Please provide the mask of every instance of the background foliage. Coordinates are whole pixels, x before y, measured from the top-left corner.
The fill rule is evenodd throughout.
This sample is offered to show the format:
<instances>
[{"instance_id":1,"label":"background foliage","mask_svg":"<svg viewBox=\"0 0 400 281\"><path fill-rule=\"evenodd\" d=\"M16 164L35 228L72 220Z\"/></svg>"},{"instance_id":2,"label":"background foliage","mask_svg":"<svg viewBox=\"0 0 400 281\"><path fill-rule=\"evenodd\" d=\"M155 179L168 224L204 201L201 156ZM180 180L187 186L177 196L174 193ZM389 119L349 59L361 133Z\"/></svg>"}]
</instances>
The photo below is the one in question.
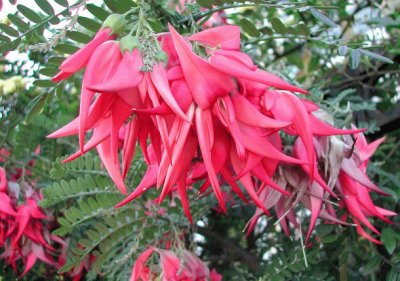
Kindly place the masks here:
<instances>
[{"instance_id":1,"label":"background foliage","mask_svg":"<svg viewBox=\"0 0 400 281\"><path fill-rule=\"evenodd\" d=\"M159 206L167 209L168 215L160 215L157 209L145 205L151 193L120 209L112 208L121 198L96 157L90 154L66 165L61 164L61 158L75 150L77 146L75 139L59 140L46 140L45 136L74 117L77 111L81 76L75 75L66 82L55 84L49 80L65 56L74 52L81 45L89 41L106 17L112 12L123 13L139 4L131 0L78 1L52 0L36 0L30 5L20 0L15 12L10 12L0 25L0 52L8 55L1 57L0 114L0 146L13 152L7 164L20 166L31 158L35 147L41 143L42 151L32 172L44 194L43 207L55 210L59 224L55 233L68 238L73 250L68 253L68 263L59 272L66 271L92 254L97 257L85 280L128 280L136 256L149 244L153 244L167 236L174 237L184 232L186 246L193 249L228 280L400 280L400 220L396 216L391 226L377 221L377 228L382 231L382 245L377 245L360 238L352 227L343 228L336 225L319 225L310 245L306 249L306 262L298 237L291 240L283 234L273 218L264 218L263 223L246 239L242 231L255 210L252 206L236 205L229 209L229 216L223 216L210 206L215 205L214 199L209 197L191 200L195 224L190 226L180 206ZM183 33L198 30L214 11L224 11L228 22L242 26L243 48L260 65L309 90L312 98L336 118L338 127L354 123L361 127L367 127L370 141L386 134L387 140L380 148L369 171L379 186L394 196L375 198L380 206L399 212L400 184L400 129L400 81L400 5L395 1L338 0L280 1L216 1L202 0L187 4L185 13L179 15L174 9L173 1L146 1L147 20L156 32L166 31L166 22L172 23ZM138 183L145 168L139 158L129 178L131 190ZM41 280L45 274L57 274L39 265L23 280ZM10 268L3 267L0 260L0 280L12 280L16 277ZM196 198L194 191L190 196Z\"/></svg>"}]
</instances>

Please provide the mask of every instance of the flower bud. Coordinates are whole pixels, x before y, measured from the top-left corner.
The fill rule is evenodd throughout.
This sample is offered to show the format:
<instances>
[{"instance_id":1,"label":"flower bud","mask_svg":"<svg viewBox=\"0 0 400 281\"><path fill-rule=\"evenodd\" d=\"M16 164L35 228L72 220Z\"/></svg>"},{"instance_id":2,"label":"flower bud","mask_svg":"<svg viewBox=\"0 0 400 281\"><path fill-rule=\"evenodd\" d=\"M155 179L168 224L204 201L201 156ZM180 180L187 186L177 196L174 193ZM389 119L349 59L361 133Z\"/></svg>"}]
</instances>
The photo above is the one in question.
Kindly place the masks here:
<instances>
[{"instance_id":1,"label":"flower bud","mask_svg":"<svg viewBox=\"0 0 400 281\"><path fill-rule=\"evenodd\" d=\"M16 83L14 81L8 80L6 81L5 82L3 86L3 91L4 95L8 95L14 93L16 91L17 87Z\"/></svg>"},{"instance_id":2,"label":"flower bud","mask_svg":"<svg viewBox=\"0 0 400 281\"><path fill-rule=\"evenodd\" d=\"M112 14L108 16L104 22L102 27L105 28L111 28L113 34L115 34L119 35L123 33L125 28L126 24L125 16L124 16L120 14Z\"/></svg>"},{"instance_id":3,"label":"flower bud","mask_svg":"<svg viewBox=\"0 0 400 281\"><path fill-rule=\"evenodd\" d=\"M139 44L139 40L137 37L130 35L126 35L128 36L124 36L120 41L120 48L122 53L124 53L126 51L132 52L134 50L132 49L138 48Z\"/></svg>"}]
</instances>

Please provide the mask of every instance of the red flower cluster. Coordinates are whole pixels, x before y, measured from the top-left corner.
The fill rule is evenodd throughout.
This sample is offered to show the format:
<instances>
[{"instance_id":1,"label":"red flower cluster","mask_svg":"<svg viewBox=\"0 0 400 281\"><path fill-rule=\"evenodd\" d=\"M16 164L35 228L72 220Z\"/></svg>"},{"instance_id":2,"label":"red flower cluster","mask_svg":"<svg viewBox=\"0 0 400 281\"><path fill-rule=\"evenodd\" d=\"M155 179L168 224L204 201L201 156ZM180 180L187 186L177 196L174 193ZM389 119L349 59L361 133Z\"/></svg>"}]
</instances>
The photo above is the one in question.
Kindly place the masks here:
<instances>
[{"instance_id":1,"label":"red flower cluster","mask_svg":"<svg viewBox=\"0 0 400 281\"><path fill-rule=\"evenodd\" d=\"M204 281L208 280L213 281L221 281L223 277L214 270L210 271L206 264L203 262L196 256L192 253L186 250L181 250L178 257L176 253L170 250L161 249L153 247L150 247L139 255L133 267L133 270L129 281L139 281L158 280L157 276L162 276L162 281ZM155 251L160 257L159 272L155 272L145 265Z\"/></svg>"},{"instance_id":2,"label":"red flower cluster","mask_svg":"<svg viewBox=\"0 0 400 281\"><path fill-rule=\"evenodd\" d=\"M47 264L58 267L58 263L53 258L57 251L52 245L54 242L64 246L63 240L56 236L51 234L50 230L46 227L44 221L49 220L49 216L42 212L37 203L40 198L40 194L27 184L25 186L23 203L19 204L18 202L20 195L19 185L15 182L8 182L5 170L0 166L0 249L3 248L0 258L5 260L6 264L11 265L16 273L18 270L17 261L21 260L25 267L20 276L24 276L34 265L38 259Z\"/></svg>"},{"instance_id":3,"label":"red flower cluster","mask_svg":"<svg viewBox=\"0 0 400 281\"><path fill-rule=\"evenodd\" d=\"M360 133L356 135L355 151L350 158L343 159L340 167L339 178L336 184L337 191L341 193L344 199L341 203L342 208L346 209L346 213L342 218L344 221L350 214L352 220L356 225L357 231L359 234L375 243L382 244L377 240L367 233L361 226L364 225L375 233L380 235L380 233L370 222L367 217L376 217L388 223L393 223L384 216L395 216L396 213L379 207L374 204L369 194L371 191L382 194L388 195L379 189L368 177L366 171L369 159L373 154L377 148L384 140L384 137L368 144L363 134Z\"/></svg>"},{"instance_id":4,"label":"red flower cluster","mask_svg":"<svg viewBox=\"0 0 400 281\"><path fill-rule=\"evenodd\" d=\"M66 262L67 253L69 248L69 243L57 236L50 234L55 221L54 217L44 213L38 205L38 201L42 199L40 191L34 189L35 182L31 180L29 182L21 181L22 175L26 177L31 175L32 171L28 168L35 166L35 160L31 159L27 164L27 168L13 167L6 173L5 169L0 166L0 249L1 250L0 258L5 260L6 264L11 265L16 273L18 270L18 259L24 264L24 269L20 277L24 276L35 264L37 260L41 261L56 268L63 266ZM73 281L80 281L95 259L94 255L89 255L81 263L65 274L73 279ZM7 158L12 154L6 149L0 148L0 162L7 162ZM39 155L40 151L40 146L38 146L34 153ZM23 193L23 199L21 200L21 193ZM55 242L58 246L54 247ZM56 255L57 259L53 259Z\"/></svg>"},{"instance_id":5,"label":"red flower cluster","mask_svg":"<svg viewBox=\"0 0 400 281\"><path fill-rule=\"evenodd\" d=\"M379 235L379 231L370 223L367 217L378 217L386 222L391 223L385 216L393 216L397 214L374 205L369 193L374 192L387 195L371 182L366 173L367 162L383 139L383 138L369 144L362 133L357 133L355 137L354 149L350 149L353 145L351 138L345 138L347 144L336 139L330 140L324 137L314 138L315 147L317 152L317 158L326 162L324 166L330 168L328 185L315 166L313 178L304 176L302 172L291 169L285 170L282 175L280 185L290 192L297 194L296 199L284 197L281 193L266 189L261 192L260 197L265 208L269 209L274 207L283 230L288 235L290 234L288 225L290 221L297 229L299 226L295 209L300 202L311 211L311 220L307 235L308 240L318 217L329 222L345 225L350 225L346 220L350 214L359 234L375 243L382 244L363 229L362 224ZM307 155L303 144L299 138L294 145L294 153L301 159L306 159ZM247 226L249 233L253 230L258 220L263 214L263 210L258 208ZM345 214L339 219L333 205L335 199L339 199L339 206L345 210ZM310 166L302 165L303 170L309 174ZM350 151L351 155L344 157Z\"/></svg>"},{"instance_id":6,"label":"red flower cluster","mask_svg":"<svg viewBox=\"0 0 400 281\"><path fill-rule=\"evenodd\" d=\"M173 27L169 26L170 32L159 35L158 40L162 50L168 57L168 63L164 64L141 49L139 39L128 35L119 42L114 40L111 29L103 27L90 43L67 59L60 67L61 71L53 80L60 81L86 66L83 81L79 117L49 136L62 137L79 134L80 149L65 161L71 160L96 147L104 165L118 188L126 195L127 191L124 181L133 158L137 141L140 146L148 168L140 184L119 206L126 204L153 186L161 189L161 194L155 201L160 202L168 195L175 191L179 194L186 216L192 221L186 192L193 184L202 182L199 193L204 193L211 186L223 213L227 210L223 194L220 185L226 182L235 193L247 203L246 197L237 182L238 179L256 206L269 215L269 208L275 206L280 217L286 214L294 220L293 207L304 198L303 203L311 208L313 215L309 234L314 226L316 217L330 212L321 209L322 199L328 196L338 197L318 173L315 138L326 136L357 133L364 130L342 130L334 128L317 117L318 105L297 96L293 92L306 93L306 91L289 84L280 78L257 67L250 57L240 51L240 29L236 26L221 26L203 31L186 38L177 33ZM277 170L285 164L298 165L308 176L301 176L298 180L305 181L304 187L299 187L302 193L313 195L304 197L297 194L296 204L288 205L293 199L291 190L277 184L272 178L278 176ZM280 132L297 137L294 157L284 154ZM342 174L339 181L342 188L338 188L348 207L349 195L362 189L352 187ZM122 170L119 159L119 132L122 127L126 127L122 150ZM85 143L85 133L92 131L91 139ZM267 196L273 196L274 200L265 205ZM390 213L373 212L381 217ZM376 190L370 183L363 186ZM359 215L357 221L365 222ZM352 215L356 214L353 208Z\"/></svg>"}]
</instances>

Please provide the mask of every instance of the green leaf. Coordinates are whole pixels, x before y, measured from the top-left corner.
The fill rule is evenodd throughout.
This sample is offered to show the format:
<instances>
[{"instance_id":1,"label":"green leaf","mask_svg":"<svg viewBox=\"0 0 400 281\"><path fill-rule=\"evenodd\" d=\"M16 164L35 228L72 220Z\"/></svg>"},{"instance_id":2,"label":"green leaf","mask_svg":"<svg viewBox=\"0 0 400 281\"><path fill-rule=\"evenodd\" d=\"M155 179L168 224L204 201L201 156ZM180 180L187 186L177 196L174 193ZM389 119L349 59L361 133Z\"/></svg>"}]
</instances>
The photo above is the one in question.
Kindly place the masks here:
<instances>
[{"instance_id":1,"label":"green leaf","mask_svg":"<svg viewBox=\"0 0 400 281\"><path fill-rule=\"evenodd\" d=\"M309 9L312 15L317 19L322 22L331 27L337 27L337 24L330 18L318 10L312 7Z\"/></svg>"},{"instance_id":2,"label":"green leaf","mask_svg":"<svg viewBox=\"0 0 400 281\"><path fill-rule=\"evenodd\" d=\"M66 0L55 0L53 1L60 5L64 7L69 7L68 1Z\"/></svg>"},{"instance_id":3,"label":"green leaf","mask_svg":"<svg viewBox=\"0 0 400 281\"><path fill-rule=\"evenodd\" d=\"M298 32L296 28L294 27L287 27L286 29L286 33L291 34L296 34L294 35L298 34Z\"/></svg>"},{"instance_id":4,"label":"green leaf","mask_svg":"<svg viewBox=\"0 0 400 281\"><path fill-rule=\"evenodd\" d=\"M77 51L79 48L75 46L68 44L59 44L53 49L55 50L62 53L71 54Z\"/></svg>"},{"instance_id":5,"label":"green leaf","mask_svg":"<svg viewBox=\"0 0 400 281\"><path fill-rule=\"evenodd\" d=\"M91 31L96 32L101 28L101 24L92 19L85 17L80 16L79 18L78 16L78 23L85 28Z\"/></svg>"},{"instance_id":6,"label":"green leaf","mask_svg":"<svg viewBox=\"0 0 400 281\"><path fill-rule=\"evenodd\" d=\"M29 28L29 24L28 24L21 19L17 16L13 14L10 14L7 16L9 20L23 32L27 31Z\"/></svg>"},{"instance_id":7,"label":"green leaf","mask_svg":"<svg viewBox=\"0 0 400 281\"><path fill-rule=\"evenodd\" d=\"M0 30L2 30L2 31L10 36L14 37L18 37L19 36L19 32L13 28L3 23L0 23Z\"/></svg>"},{"instance_id":8,"label":"green leaf","mask_svg":"<svg viewBox=\"0 0 400 281\"><path fill-rule=\"evenodd\" d=\"M306 24L302 23L301 23L298 25L299 33L306 36L309 35L309 30Z\"/></svg>"},{"instance_id":9,"label":"green leaf","mask_svg":"<svg viewBox=\"0 0 400 281\"><path fill-rule=\"evenodd\" d=\"M50 93L52 94L47 95L46 104L51 104L52 100L53 102L54 96L54 90Z\"/></svg>"},{"instance_id":10,"label":"green leaf","mask_svg":"<svg viewBox=\"0 0 400 281\"><path fill-rule=\"evenodd\" d=\"M85 238L83 240L82 238L79 242L80 244L87 248L91 248L93 244L92 241L88 240L90 239Z\"/></svg>"},{"instance_id":11,"label":"green leaf","mask_svg":"<svg viewBox=\"0 0 400 281\"><path fill-rule=\"evenodd\" d=\"M150 19L149 18L148 22L153 30L153 31L157 33L157 32L161 32L163 31L165 26L159 21L158 20Z\"/></svg>"},{"instance_id":12,"label":"green leaf","mask_svg":"<svg viewBox=\"0 0 400 281\"><path fill-rule=\"evenodd\" d=\"M371 274L379 268L381 263L382 259L380 256L376 255L374 256L373 256L369 259L367 264L362 268L363 275L365 275L366 276Z\"/></svg>"},{"instance_id":13,"label":"green leaf","mask_svg":"<svg viewBox=\"0 0 400 281\"><path fill-rule=\"evenodd\" d=\"M34 117L40 113L44 106L47 98L48 93L45 93L32 100L31 104L32 104L25 118L25 121L29 123L33 118Z\"/></svg>"},{"instance_id":14,"label":"green leaf","mask_svg":"<svg viewBox=\"0 0 400 281\"><path fill-rule=\"evenodd\" d=\"M130 9L134 7L137 7L137 3L136 5L135 1L128 0L114 0L118 6L120 13L126 12Z\"/></svg>"},{"instance_id":15,"label":"green leaf","mask_svg":"<svg viewBox=\"0 0 400 281\"><path fill-rule=\"evenodd\" d=\"M58 69L54 67L46 67L39 70L39 72L40 74L45 76L52 77L56 74L58 73Z\"/></svg>"},{"instance_id":16,"label":"green leaf","mask_svg":"<svg viewBox=\"0 0 400 281\"><path fill-rule=\"evenodd\" d=\"M61 274L64 273L65 273L71 270L75 265L75 263L73 262L69 262L67 263L59 269L58 269L57 273Z\"/></svg>"},{"instance_id":17,"label":"green leaf","mask_svg":"<svg viewBox=\"0 0 400 281\"><path fill-rule=\"evenodd\" d=\"M70 232L70 228L65 226L62 226L52 232L54 235L63 236L69 233Z\"/></svg>"},{"instance_id":18,"label":"green leaf","mask_svg":"<svg viewBox=\"0 0 400 281\"><path fill-rule=\"evenodd\" d=\"M6 43L8 43L12 40L10 38L2 34L0 34L0 41L2 41Z\"/></svg>"},{"instance_id":19,"label":"green leaf","mask_svg":"<svg viewBox=\"0 0 400 281\"><path fill-rule=\"evenodd\" d=\"M381 240L387 250L389 254L392 254L394 251L396 247L396 233L390 228L384 228L382 231Z\"/></svg>"},{"instance_id":20,"label":"green leaf","mask_svg":"<svg viewBox=\"0 0 400 281\"><path fill-rule=\"evenodd\" d=\"M386 63L393 64L394 62L390 59L378 54L367 50L361 49L359 49L361 53L373 59L381 61Z\"/></svg>"},{"instance_id":21,"label":"green leaf","mask_svg":"<svg viewBox=\"0 0 400 281\"><path fill-rule=\"evenodd\" d=\"M17 40L7 42L0 45L0 53L7 52L7 51L16 50L19 45L21 41L21 39L15 39Z\"/></svg>"},{"instance_id":22,"label":"green leaf","mask_svg":"<svg viewBox=\"0 0 400 281\"><path fill-rule=\"evenodd\" d=\"M321 224L316 227L316 231L319 237L321 237L325 236L329 234L333 231L335 227L331 225Z\"/></svg>"},{"instance_id":23,"label":"green leaf","mask_svg":"<svg viewBox=\"0 0 400 281\"><path fill-rule=\"evenodd\" d=\"M263 27L259 29L260 32L267 35L273 35L273 30L271 28L267 27Z\"/></svg>"},{"instance_id":24,"label":"green leaf","mask_svg":"<svg viewBox=\"0 0 400 281\"><path fill-rule=\"evenodd\" d=\"M58 66L66 59L63 57L59 57L53 56L55 57L50 57L47 62L49 63L47 64L51 64L57 66Z\"/></svg>"},{"instance_id":25,"label":"green leaf","mask_svg":"<svg viewBox=\"0 0 400 281\"><path fill-rule=\"evenodd\" d=\"M352 49L351 52L349 63L351 69L357 69L360 63L361 53L359 49Z\"/></svg>"},{"instance_id":26,"label":"green leaf","mask_svg":"<svg viewBox=\"0 0 400 281\"><path fill-rule=\"evenodd\" d=\"M272 29L273 27L274 31L280 34L282 34L286 33L286 28L285 26L280 19L276 18L272 18L271 21Z\"/></svg>"},{"instance_id":27,"label":"green leaf","mask_svg":"<svg viewBox=\"0 0 400 281\"><path fill-rule=\"evenodd\" d=\"M273 281L285 281L285 278L283 276L277 275L276 276L272 276L270 280Z\"/></svg>"},{"instance_id":28,"label":"green leaf","mask_svg":"<svg viewBox=\"0 0 400 281\"><path fill-rule=\"evenodd\" d=\"M40 7L40 9L46 13L47 14L51 16L54 15L54 10L47 0L35 0L36 4Z\"/></svg>"},{"instance_id":29,"label":"green leaf","mask_svg":"<svg viewBox=\"0 0 400 281\"><path fill-rule=\"evenodd\" d=\"M55 93L57 97L57 98L61 99L63 95L64 89L64 88L63 84L60 84L56 89Z\"/></svg>"},{"instance_id":30,"label":"green leaf","mask_svg":"<svg viewBox=\"0 0 400 281\"><path fill-rule=\"evenodd\" d=\"M122 7L118 5L120 4L118 3L114 0L104 0L105 5L109 8L112 12L119 13L123 12L121 8Z\"/></svg>"},{"instance_id":31,"label":"green leaf","mask_svg":"<svg viewBox=\"0 0 400 281\"><path fill-rule=\"evenodd\" d=\"M280 274L284 277L289 279L292 278L292 274L289 270L283 269L280 271Z\"/></svg>"},{"instance_id":32,"label":"green leaf","mask_svg":"<svg viewBox=\"0 0 400 281\"><path fill-rule=\"evenodd\" d=\"M202 7L206 8L211 9L213 5L213 1L211 0L197 0L196 2Z\"/></svg>"},{"instance_id":33,"label":"green leaf","mask_svg":"<svg viewBox=\"0 0 400 281\"><path fill-rule=\"evenodd\" d=\"M29 8L23 5L17 5L17 7L18 11L22 13L26 18L35 23L40 23L42 20L40 16L35 12Z\"/></svg>"},{"instance_id":34,"label":"green leaf","mask_svg":"<svg viewBox=\"0 0 400 281\"><path fill-rule=\"evenodd\" d=\"M84 44L88 43L91 39L91 37L81 32L75 31L67 31L66 36L66 37L79 43L83 43Z\"/></svg>"},{"instance_id":35,"label":"green leaf","mask_svg":"<svg viewBox=\"0 0 400 281\"><path fill-rule=\"evenodd\" d=\"M33 82L33 86L34 85L38 87L47 88L54 87L56 84L50 80L36 80Z\"/></svg>"},{"instance_id":36,"label":"green leaf","mask_svg":"<svg viewBox=\"0 0 400 281\"><path fill-rule=\"evenodd\" d=\"M400 273L396 267L392 267L388 274L387 273L386 281L398 281L400 278Z\"/></svg>"},{"instance_id":37,"label":"green leaf","mask_svg":"<svg viewBox=\"0 0 400 281\"><path fill-rule=\"evenodd\" d=\"M60 23L60 19L58 17L54 16L53 16L50 21L51 24L55 25Z\"/></svg>"},{"instance_id":38,"label":"green leaf","mask_svg":"<svg viewBox=\"0 0 400 281\"><path fill-rule=\"evenodd\" d=\"M110 14L105 10L104 9L93 4L87 4L86 7L89 12L93 15L100 20L104 21Z\"/></svg>"},{"instance_id":39,"label":"green leaf","mask_svg":"<svg viewBox=\"0 0 400 281\"><path fill-rule=\"evenodd\" d=\"M240 25L243 29L244 32L251 36L256 36L260 35L260 32L253 23L248 20L244 18L240 20Z\"/></svg>"},{"instance_id":40,"label":"green leaf","mask_svg":"<svg viewBox=\"0 0 400 281\"><path fill-rule=\"evenodd\" d=\"M331 234L321 237L320 238L321 242L325 244L326 243L331 243L336 241L338 237L336 234Z\"/></svg>"}]
</instances>

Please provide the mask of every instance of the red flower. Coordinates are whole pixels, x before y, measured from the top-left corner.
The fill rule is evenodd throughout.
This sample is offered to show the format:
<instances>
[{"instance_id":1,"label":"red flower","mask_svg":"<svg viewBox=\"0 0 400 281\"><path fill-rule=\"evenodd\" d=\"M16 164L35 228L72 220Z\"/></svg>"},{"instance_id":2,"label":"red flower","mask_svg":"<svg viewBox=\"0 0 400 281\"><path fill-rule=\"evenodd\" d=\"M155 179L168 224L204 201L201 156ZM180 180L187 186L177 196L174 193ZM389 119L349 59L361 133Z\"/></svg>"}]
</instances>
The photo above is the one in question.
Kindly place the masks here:
<instances>
[{"instance_id":1,"label":"red flower","mask_svg":"<svg viewBox=\"0 0 400 281\"><path fill-rule=\"evenodd\" d=\"M297 195L294 201L290 198L286 198L274 190L266 188L261 192L260 196L266 209L275 207L281 225L286 234L289 235L288 220L297 227L299 227L294 210L300 202L311 211L311 219L307 235L308 240L316 223L318 217L338 224L349 225L346 221L350 214L359 234L375 243L382 243L365 231L363 225L380 236L379 231L373 226L367 217L377 217L388 223L392 222L385 217L397 215L393 212L379 207L374 204L369 194L373 192L384 194L367 176L366 169L369 159L383 139L382 138L368 145L363 133L356 133L355 149L350 158L345 157L346 151L342 149L338 150L332 147L328 153L340 155L322 155L326 153L319 149L319 157L328 157L328 162L337 157L342 160L332 162L333 165L338 165L338 167L331 167L332 172L338 168L338 178L333 174L332 182L328 185L320 174L315 163L313 173L308 165L301 165L305 172L309 175L309 179L305 178L302 174L291 169L281 177L287 180L280 184L297 191ZM294 147L295 154L301 159L307 157L304 145L298 138ZM258 209L248 224L248 233L252 231L263 213L261 209ZM337 218L336 212L331 202L340 199L339 206L347 211L341 219ZM325 138L314 138L314 143L324 148ZM348 143L350 148L352 143ZM329 146L335 145L331 143Z\"/></svg>"},{"instance_id":2,"label":"red flower","mask_svg":"<svg viewBox=\"0 0 400 281\"><path fill-rule=\"evenodd\" d=\"M172 251L151 247L139 255L134 265L130 279L130 281L141 281L156 280L158 274L160 275L163 281L204 281L208 280L213 281L221 281L223 277L214 270L210 271L204 262L203 262L196 256L192 253L186 250L181 250L181 259ZM155 251L160 257L159 263L160 261L159 267L160 273L153 272L146 264Z\"/></svg>"},{"instance_id":3,"label":"red flower","mask_svg":"<svg viewBox=\"0 0 400 281\"><path fill-rule=\"evenodd\" d=\"M22 261L24 268L21 277L31 270L37 260L58 268L59 264L51 258L58 252L53 246L54 242L64 246L64 241L58 237L51 234L50 230L46 226L46 222L51 218L39 208L37 202L42 196L25 181L23 185L16 182L8 182L6 171L0 166L0 247L2 251L0 258L4 259L5 263L12 266L14 271L18 273L18 268L17 264L18 260ZM19 175L14 172L8 177L14 180L19 180ZM32 159L27 166L34 166L34 162ZM19 198L21 194L25 197L22 200ZM39 154L39 148L34 152ZM20 193L20 187L24 188ZM17 171L17 168L12 169Z\"/></svg>"},{"instance_id":4,"label":"red flower","mask_svg":"<svg viewBox=\"0 0 400 281\"><path fill-rule=\"evenodd\" d=\"M145 54L140 53L139 40L131 36L123 37L120 42L112 41L100 42L98 46L82 53L90 53L84 74L79 117L49 136L62 137L75 134L79 134L80 150L65 160L70 161L95 147L111 177L122 193L127 192L124 182L138 141L148 168L139 186L116 207L121 207L153 187L161 188L161 193L155 202L160 203L169 195L179 194L185 214L192 221L186 192L196 183L203 182L198 194L205 194L210 185L223 212L227 212L222 184L228 183L232 191L245 202L249 202L237 182L239 180L253 202L259 209L268 215L270 207L275 207L284 231L289 234L287 219L297 226L294 209L299 202L312 211L311 222L307 237L311 234L318 217L344 223L336 217L333 207L323 200L328 196L335 198L344 197L351 213L356 219L366 222L361 214L382 217L391 213L374 208L369 204L358 211L354 207L358 197L368 198L362 187L357 188L358 195L352 199L353 190L345 189L353 180L367 188L380 192L378 188L369 181L364 170L366 163L359 166L351 159L343 159L340 179L333 191L333 183L326 184L324 178L319 174L317 162L321 157L318 140L326 136L360 133L359 129L343 130L334 128L317 117L318 106L299 97L293 92L308 93L273 74L259 69L248 56L240 51L240 29L235 26L221 26L203 31L186 38L177 33L173 27L169 26L170 32L157 37L162 50L170 57L166 65L154 59L151 71L145 72L143 68ZM295 137L294 157L284 154L280 131ZM208 57L203 57L194 53L191 42L196 42ZM274 182L273 178L283 177L281 169L292 170L285 175L287 182ZM363 160L370 156L372 149L363 144ZM250 231L261 214L258 210L249 225ZM87 131L93 131L90 139L85 145L84 138ZM123 145L119 145L121 128L125 130ZM281 164L297 165L298 169L285 167ZM119 161L119 147L122 151L122 165Z\"/></svg>"}]
</instances>

